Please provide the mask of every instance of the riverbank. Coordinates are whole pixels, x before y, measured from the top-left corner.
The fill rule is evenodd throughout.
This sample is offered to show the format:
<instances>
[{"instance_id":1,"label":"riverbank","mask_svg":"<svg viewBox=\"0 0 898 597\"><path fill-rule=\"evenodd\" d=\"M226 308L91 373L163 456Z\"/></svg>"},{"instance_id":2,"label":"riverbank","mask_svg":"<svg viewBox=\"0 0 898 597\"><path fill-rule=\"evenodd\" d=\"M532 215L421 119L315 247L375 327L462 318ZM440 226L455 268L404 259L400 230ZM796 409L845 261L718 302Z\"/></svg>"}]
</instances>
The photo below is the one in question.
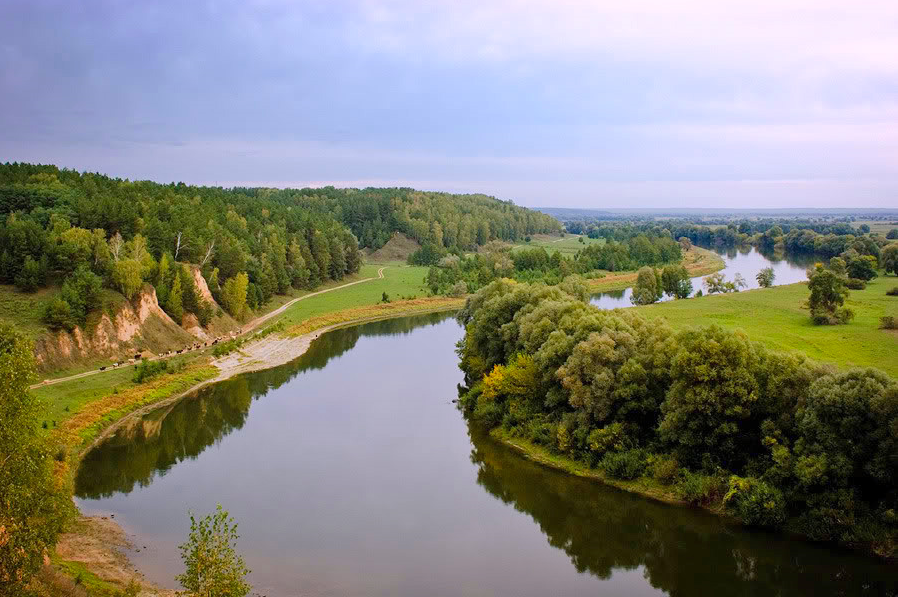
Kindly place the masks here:
<instances>
[{"instance_id":1,"label":"riverbank","mask_svg":"<svg viewBox=\"0 0 898 597\"><path fill-rule=\"evenodd\" d=\"M701 509L741 527L742 522L728 513L723 502L727 489L727 478L706 477L705 493L701 495L693 494L694 489L688 485L679 485L679 481L664 482L653 477L642 476L632 480L623 480L611 478L599 469L589 467L583 463L555 453L526 439L513 436L500 426L489 431L490 437L512 449L525 458L541 465L578 477L590 479L608 486L652 500L674 506ZM886 542L882 544L870 543L863 544L834 542L833 545L865 553L887 562L898 562L898 552L895 545ZM801 530L787 524L776 532L789 534L807 541L812 541Z\"/></svg>"},{"instance_id":2,"label":"riverbank","mask_svg":"<svg viewBox=\"0 0 898 597\"><path fill-rule=\"evenodd\" d=\"M236 375L271 368L290 362L305 353L316 338L333 329L385 319L458 309L464 305L464 299L441 297L413 299L346 309L308 319L285 330L245 344L238 350L216 359L207 354L199 355L181 371L173 375L165 375L146 383L119 391L116 387L92 401L80 405L73 415L54 424L53 437L67 456L59 473L72 477L78 469L81 459L90 449L132 418L178 400L206 385L228 379ZM54 556L42 576L42 582L64 589L67 578L75 575L92 580L95 591L87 595L114 595L114 590L123 590L132 578L143 587L140 595L170 596L175 593L154 586L146 581L121 552L133 543L113 520L102 517L80 517L72 529L61 538ZM75 380L84 384L92 380Z\"/></svg>"},{"instance_id":3,"label":"riverbank","mask_svg":"<svg viewBox=\"0 0 898 597\"><path fill-rule=\"evenodd\" d=\"M690 277L705 276L725 268L726 264L722 258L712 251L693 245L684 255L682 262ZM630 272L607 272L604 277L587 280L591 292L606 292L624 290L632 286L636 281L638 274L637 270Z\"/></svg>"}]
</instances>

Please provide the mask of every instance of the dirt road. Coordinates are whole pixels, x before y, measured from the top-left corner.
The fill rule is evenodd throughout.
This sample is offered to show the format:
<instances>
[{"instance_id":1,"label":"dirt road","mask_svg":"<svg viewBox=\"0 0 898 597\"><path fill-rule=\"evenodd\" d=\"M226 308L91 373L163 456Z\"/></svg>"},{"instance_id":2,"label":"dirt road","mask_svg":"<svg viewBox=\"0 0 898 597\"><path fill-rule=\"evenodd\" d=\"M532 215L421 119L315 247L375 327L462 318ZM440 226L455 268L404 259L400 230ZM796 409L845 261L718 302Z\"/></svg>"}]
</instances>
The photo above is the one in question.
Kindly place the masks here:
<instances>
[{"instance_id":1,"label":"dirt road","mask_svg":"<svg viewBox=\"0 0 898 597\"><path fill-rule=\"evenodd\" d=\"M241 335L245 335L267 321L281 314L297 302L319 295L377 279L383 279L385 267L379 267L377 274L377 278L372 277L359 280L307 294L301 297L296 298L276 309L251 321L243 326ZM31 389L64 382L86 377L104 372L97 369L92 370L69 376L51 379L46 379L39 383L32 385ZM149 357L147 360L156 360L169 357L163 356ZM185 350L182 354L192 352L189 350ZM114 370L111 366L105 370Z\"/></svg>"}]
</instances>

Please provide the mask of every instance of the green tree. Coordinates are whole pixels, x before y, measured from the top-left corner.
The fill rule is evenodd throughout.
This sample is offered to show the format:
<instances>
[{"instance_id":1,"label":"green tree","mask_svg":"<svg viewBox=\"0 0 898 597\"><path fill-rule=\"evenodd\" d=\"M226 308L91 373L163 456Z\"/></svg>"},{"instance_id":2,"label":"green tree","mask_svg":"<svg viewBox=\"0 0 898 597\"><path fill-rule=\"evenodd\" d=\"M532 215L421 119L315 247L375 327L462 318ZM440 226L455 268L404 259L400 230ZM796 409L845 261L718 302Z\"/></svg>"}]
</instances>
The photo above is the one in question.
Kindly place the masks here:
<instances>
[{"instance_id":1,"label":"green tree","mask_svg":"<svg viewBox=\"0 0 898 597\"><path fill-rule=\"evenodd\" d=\"M893 228L886 234L886 238L890 240L894 240L898 239L898 228Z\"/></svg>"},{"instance_id":2,"label":"green tree","mask_svg":"<svg viewBox=\"0 0 898 597\"><path fill-rule=\"evenodd\" d=\"M855 254L850 256L847 260L847 273L849 277L867 281L871 280L877 276L876 268L877 262L876 256L868 255L859 255Z\"/></svg>"},{"instance_id":3,"label":"green tree","mask_svg":"<svg viewBox=\"0 0 898 597\"><path fill-rule=\"evenodd\" d=\"M169 314L176 323L180 325L183 317L183 293L181 276L174 275L171 287L168 293L167 301L163 306L165 311Z\"/></svg>"},{"instance_id":4,"label":"green tree","mask_svg":"<svg viewBox=\"0 0 898 597\"><path fill-rule=\"evenodd\" d=\"M249 593L251 588L246 578L250 571L236 550L238 537L237 524L219 504L215 512L199 520L190 514L190 531L187 541L179 547L182 559L186 569L184 573L177 575L176 579L186 590L191 597L243 597Z\"/></svg>"},{"instance_id":5,"label":"green tree","mask_svg":"<svg viewBox=\"0 0 898 597\"><path fill-rule=\"evenodd\" d=\"M141 262L135 259L123 259L114 263L112 267L112 274L113 282L122 294L129 300L133 299L142 286L143 282L142 272L143 268Z\"/></svg>"},{"instance_id":6,"label":"green tree","mask_svg":"<svg viewBox=\"0 0 898 597\"><path fill-rule=\"evenodd\" d=\"M644 305L656 302L663 296L663 290L661 281L653 268L647 266L639 269L636 283L632 290L631 301L634 305Z\"/></svg>"},{"instance_id":7,"label":"green tree","mask_svg":"<svg viewBox=\"0 0 898 597\"><path fill-rule=\"evenodd\" d=\"M228 313L235 317L239 317L243 312L245 308L247 300L247 291L249 284L248 275L242 272L226 281L223 287L221 295L222 305Z\"/></svg>"},{"instance_id":8,"label":"green tree","mask_svg":"<svg viewBox=\"0 0 898 597\"><path fill-rule=\"evenodd\" d=\"M26 292L34 292L46 283L47 267L47 262L46 255L42 256L40 261L33 259L29 254L25 259L22 267L15 281L17 287Z\"/></svg>"},{"instance_id":9,"label":"green tree","mask_svg":"<svg viewBox=\"0 0 898 597\"><path fill-rule=\"evenodd\" d=\"M55 475L50 447L40 433L38 421L41 405L28 388L36 376L32 343L8 324L0 323L0 595L21 595L26 585L43 564L46 550L52 548L74 509L61 476Z\"/></svg>"},{"instance_id":10,"label":"green tree","mask_svg":"<svg viewBox=\"0 0 898 597\"><path fill-rule=\"evenodd\" d=\"M102 280L88 268L87 264L82 264L70 275L66 278L58 297L70 305L72 315L79 324L83 324L88 313L100 307L101 300Z\"/></svg>"},{"instance_id":11,"label":"green tree","mask_svg":"<svg viewBox=\"0 0 898 597\"><path fill-rule=\"evenodd\" d=\"M843 279L835 273L825 268L821 264L817 264L814 269L809 271L808 278L808 286L811 293L808 302L812 320L816 324L835 324L846 323L853 317L853 313L843 305L848 293Z\"/></svg>"},{"instance_id":12,"label":"green tree","mask_svg":"<svg viewBox=\"0 0 898 597\"><path fill-rule=\"evenodd\" d=\"M685 267L677 265L667 265L662 271L661 278L662 286L664 293L670 296L678 298L686 298L691 293L692 287L688 272ZM688 292L686 286L682 281L689 281Z\"/></svg>"},{"instance_id":13,"label":"green tree","mask_svg":"<svg viewBox=\"0 0 898 597\"><path fill-rule=\"evenodd\" d=\"M759 396L759 385L755 375L759 367L760 357L754 346L741 331L733 332L714 326L705 329L684 331L677 336L679 349L671 365L671 384L661 408L663 417L659 426L660 437L676 447L684 462L700 463L705 454L711 455L726 466L740 466L751 454L751 449L759 449L758 432L748 424Z\"/></svg>"},{"instance_id":14,"label":"green tree","mask_svg":"<svg viewBox=\"0 0 898 597\"><path fill-rule=\"evenodd\" d=\"M68 331L72 331L77 324L76 319L72 313L72 309L68 302L62 299L57 297L48 302L42 314L42 321L52 330L57 330L64 329Z\"/></svg>"},{"instance_id":15,"label":"green tree","mask_svg":"<svg viewBox=\"0 0 898 597\"><path fill-rule=\"evenodd\" d=\"M775 273L772 267L763 268L757 275L756 279L759 285L763 288L768 288L772 286L775 280Z\"/></svg>"},{"instance_id":16,"label":"green tree","mask_svg":"<svg viewBox=\"0 0 898 597\"><path fill-rule=\"evenodd\" d=\"M880 261L882 266L886 273L890 273L898 276L898 243L890 243L881 250Z\"/></svg>"},{"instance_id":17,"label":"green tree","mask_svg":"<svg viewBox=\"0 0 898 597\"><path fill-rule=\"evenodd\" d=\"M724 275L722 272L716 272L703 279L703 283L708 294L720 293L727 292L726 283Z\"/></svg>"}]
</instances>

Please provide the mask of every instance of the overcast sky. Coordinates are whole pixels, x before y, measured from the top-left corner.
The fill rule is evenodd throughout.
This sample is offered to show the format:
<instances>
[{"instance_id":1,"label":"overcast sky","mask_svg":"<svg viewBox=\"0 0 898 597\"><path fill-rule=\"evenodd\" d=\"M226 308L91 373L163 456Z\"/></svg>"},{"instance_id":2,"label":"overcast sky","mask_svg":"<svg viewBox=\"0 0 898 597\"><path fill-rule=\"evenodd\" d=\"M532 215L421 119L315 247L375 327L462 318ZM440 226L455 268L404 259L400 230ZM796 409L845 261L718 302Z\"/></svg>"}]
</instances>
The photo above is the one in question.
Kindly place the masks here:
<instances>
[{"instance_id":1,"label":"overcast sky","mask_svg":"<svg viewBox=\"0 0 898 597\"><path fill-rule=\"evenodd\" d=\"M528 206L613 207L898 207L898 0L682 0L570 1L566 0L226 1L3 0L0 4L0 161L42 162L129 178L225 185L308 186L408 186L435 190L484 192Z\"/></svg>"}]
</instances>

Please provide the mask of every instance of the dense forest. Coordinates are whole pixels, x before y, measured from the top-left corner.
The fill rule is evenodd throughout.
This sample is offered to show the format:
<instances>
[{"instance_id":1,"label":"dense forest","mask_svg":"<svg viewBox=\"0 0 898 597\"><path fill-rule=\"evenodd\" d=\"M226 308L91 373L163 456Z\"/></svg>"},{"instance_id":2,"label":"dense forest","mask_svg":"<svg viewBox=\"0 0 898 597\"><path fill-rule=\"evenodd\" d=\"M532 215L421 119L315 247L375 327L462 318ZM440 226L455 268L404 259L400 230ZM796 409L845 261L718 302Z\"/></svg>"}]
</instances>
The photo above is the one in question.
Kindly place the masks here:
<instances>
[{"instance_id":1,"label":"dense forest","mask_svg":"<svg viewBox=\"0 0 898 597\"><path fill-rule=\"evenodd\" d=\"M898 518L894 509L898 493L898 383L874 368L841 371L810 361L800 354L771 351L737 331L727 331L715 326L673 332L665 323L645 318L634 310L603 311L586 303L574 280L556 286L532 285L498 279L470 298L458 317L466 332L457 349L467 384L459 403L466 415L481 424L524 439L595 468L614 479L644 478L691 502L721 506L748 524L790 528L813 538L865 543L884 553L892 552L898 539Z\"/></svg>"},{"instance_id":2,"label":"dense forest","mask_svg":"<svg viewBox=\"0 0 898 597\"><path fill-rule=\"evenodd\" d=\"M362 258L359 247L379 248L398 230L430 247L470 250L496 239L515 240L534 233L559 231L561 226L554 218L484 196L418 192L411 189L290 189L201 187L127 180L40 165L0 164L0 281L30 293L54 281L63 280L61 291L47 306L44 319L49 327L69 329L84 323L88 313L103 307L103 287L113 288L131 300L145 283L154 285L161 307L179 323L184 313L193 313L204 326L212 318L211 306L203 300L195 282L195 270L200 270L217 302L234 317L241 317L291 288L309 289L358 271Z\"/></svg>"}]
</instances>

